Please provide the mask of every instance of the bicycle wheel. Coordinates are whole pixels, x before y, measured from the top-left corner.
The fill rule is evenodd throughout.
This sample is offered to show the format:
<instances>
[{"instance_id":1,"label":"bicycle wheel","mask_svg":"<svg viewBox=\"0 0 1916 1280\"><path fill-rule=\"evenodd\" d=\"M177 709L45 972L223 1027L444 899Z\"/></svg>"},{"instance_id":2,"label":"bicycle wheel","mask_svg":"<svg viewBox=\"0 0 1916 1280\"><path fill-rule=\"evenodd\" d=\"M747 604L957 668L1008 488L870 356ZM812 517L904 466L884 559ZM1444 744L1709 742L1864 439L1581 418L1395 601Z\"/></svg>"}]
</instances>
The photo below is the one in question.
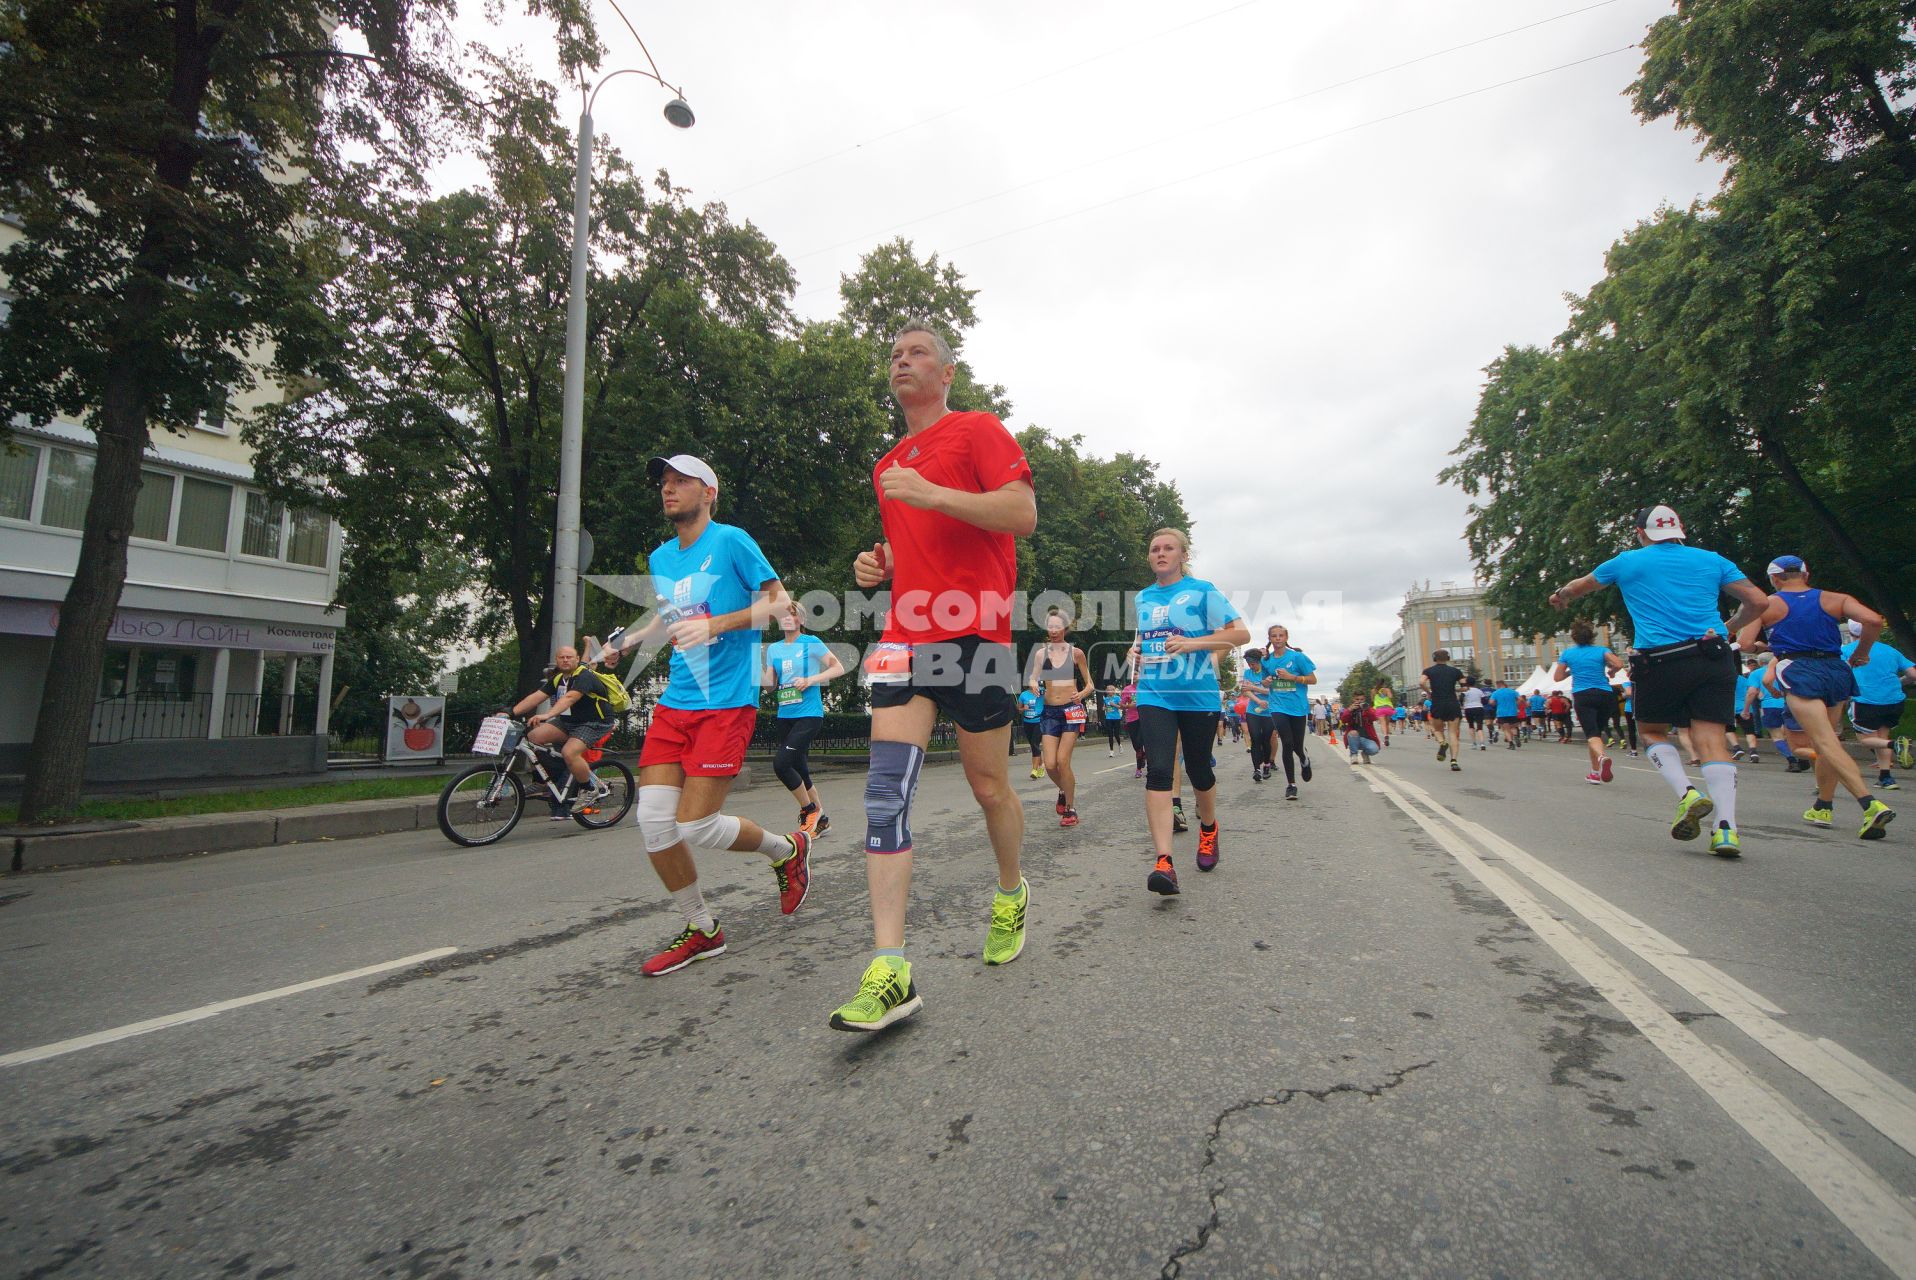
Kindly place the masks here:
<instances>
[{"instance_id":1,"label":"bicycle wheel","mask_svg":"<svg viewBox=\"0 0 1916 1280\"><path fill-rule=\"evenodd\" d=\"M501 839L515 827L523 812L525 803L524 787L518 777L509 771L501 773L493 763L475 766L454 777L441 792L437 807L437 821L443 834L457 844L470 847L487 845Z\"/></svg>"},{"instance_id":2,"label":"bicycle wheel","mask_svg":"<svg viewBox=\"0 0 1916 1280\"><path fill-rule=\"evenodd\" d=\"M575 811L574 818L579 824L590 829L604 829L612 826L624 819L631 809L636 797L636 785L631 770L621 762L603 761L593 770L598 778L611 788L611 793L587 810Z\"/></svg>"}]
</instances>

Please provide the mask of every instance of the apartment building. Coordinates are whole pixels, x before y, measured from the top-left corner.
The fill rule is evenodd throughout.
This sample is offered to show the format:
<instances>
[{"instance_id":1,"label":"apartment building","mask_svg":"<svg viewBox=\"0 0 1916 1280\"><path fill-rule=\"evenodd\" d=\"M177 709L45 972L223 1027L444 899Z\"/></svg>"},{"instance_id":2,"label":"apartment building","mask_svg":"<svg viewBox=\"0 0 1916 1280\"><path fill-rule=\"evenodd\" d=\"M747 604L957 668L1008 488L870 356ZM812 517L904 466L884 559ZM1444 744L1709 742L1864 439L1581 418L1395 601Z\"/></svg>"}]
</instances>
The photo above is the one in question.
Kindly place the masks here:
<instances>
[{"instance_id":1,"label":"apartment building","mask_svg":"<svg viewBox=\"0 0 1916 1280\"><path fill-rule=\"evenodd\" d=\"M1449 649L1452 663L1467 670L1474 666L1485 678L1516 685L1528 678L1539 665L1548 667L1571 641L1566 631L1548 635L1520 634L1503 625L1499 611L1487 602L1483 585L1445 582L1433 586L1427 579L1422 586L1412 585L1399 612L1400 628L1385 644L1372 649L1369 657L1401 687L1414 685L1436 648ZM1618 641L1606 624L1597 626L1596 644L1618 648Z\"/></svg>"},{"instance_id":2,"label":"apartment building","mask_svg":"<svg viewBox=\"0 0 1916 1280\"><path fill-rule=\"evenodd\" d=\"M95 697L85 774L90 780L301 774L325 768L335 643L345 615L329 608L338 588L340 529L323 514L287 509L259 490L248 450L226 413L198 424L184 437L159 432L146 457L124 588ZM23 772L48 668L58 613L77 563L95 456L94 434L78 422L57 420L37 428L20 418L0 451L0 775ZM264 385L233 406L234 414L277 393ZM18 224L0 217L0 251L21 234ZM0 326L10 298L0 280Z\"/></svg>"}]
</instances>

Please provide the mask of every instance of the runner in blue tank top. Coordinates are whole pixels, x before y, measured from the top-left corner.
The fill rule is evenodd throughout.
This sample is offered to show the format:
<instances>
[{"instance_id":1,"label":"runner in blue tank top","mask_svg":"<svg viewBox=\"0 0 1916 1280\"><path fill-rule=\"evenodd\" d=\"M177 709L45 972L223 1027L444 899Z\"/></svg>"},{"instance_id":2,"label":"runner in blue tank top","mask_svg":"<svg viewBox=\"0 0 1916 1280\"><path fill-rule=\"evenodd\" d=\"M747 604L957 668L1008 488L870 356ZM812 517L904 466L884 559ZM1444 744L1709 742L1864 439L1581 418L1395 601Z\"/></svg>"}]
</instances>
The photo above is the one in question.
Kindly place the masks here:
<instances>
[{"instance_id":1,"label":"runner in blue tank top","mask_svg":"<svg viewBox=\"0 0 1916 1280\"><path fill-rule=\"evenodd\" d=\"M1849 595L1811 588L1806 564L1799 556L1782 555L1767 568L1774 591L1757 618L1742 629L1739 637L1746 645L1755 643L1760 628L1768 627L1768 645L1777 658L1764 677L1782 695L1813 750L1818 793L1803 820L1819 827L1832 826L1835 787L1838 782L1856 798L1865 815L1859 835L1864 840L1882 839L1895 811L1868 792L1858 767L1839 743L1842 708L1857 692L1852 667L1867 665L1884 618ZM1861 634L1847 661L1843 657L1842 620L1860 622Z\"/></svg>"}]
</instances>

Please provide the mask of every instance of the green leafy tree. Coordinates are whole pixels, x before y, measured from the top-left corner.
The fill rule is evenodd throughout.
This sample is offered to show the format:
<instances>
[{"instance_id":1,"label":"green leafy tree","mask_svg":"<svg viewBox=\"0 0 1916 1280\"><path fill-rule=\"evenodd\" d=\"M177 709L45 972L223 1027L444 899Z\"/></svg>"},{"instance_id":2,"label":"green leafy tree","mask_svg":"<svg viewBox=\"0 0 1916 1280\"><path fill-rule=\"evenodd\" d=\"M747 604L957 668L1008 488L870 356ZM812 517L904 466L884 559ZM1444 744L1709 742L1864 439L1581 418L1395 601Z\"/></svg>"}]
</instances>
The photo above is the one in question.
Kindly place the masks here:
<instances>
[{"instance_id":1,"label":"green leafy tree","mask_svg":"<svg viewBox=\"0 0 1916 1280\"><path fill-rule=\"evenodd\" d=\"M1002 385L982 383L963 356L964 337L979 321L973 302L978 291L967 286L955 264L941 263L936 253L920 261L910 241L900 237L864 254L857 272L840 278L841 316L853 333L879 350L873 378L874 395L891 417L896 434L902 434L903 420L890 396L886 365L893 337L906 322L932 322L958 357L949 401L953 410L988 411L1002 419L1010 417L1011 404Z\"/></svg>"},{"instance_id":2,"label":"green leafy tree","mask_svg":"<svg viewBox=\"0 0 1916 1280\"><path fill-rule=\"evenodd\" d=\"M1368 706L1372 690L1385 679L1384 672L1367 658L1355 662L1337 687L1338 696L1345 706L1358 705Z\"/></svg>"},{"instance_id":3,"label":"green leafy tree","mask_svg":"<svg viewBox=\"0 0 1916 1280\"><path fill-rule=\"evenodd\" d=\"M1768 2L1687 3L1653 27L1635 105L1646 118L1674 117L1731 165L1723 188L1707 203L1659 212L1611 248L1604 279L1574 303L1570 328L1550 350L1512 349L1490 367L1474 421L1443 476L1474 492L1468 542L1507 618L1544 632L1557 629L1544 597L1565 578L1634 543L1627 516L1637 505L1668 500L1683 513L1692 541L1725 552L1754 575L1779 551L1800 552L1818 568L1818 581L1855 591L1884 612L1905 637L1916 602L1916 529L1901 515L1916 484L1916 370L1906 356L1916 343L1916 264L1907 246L1916 211L1910 143L1911 5L1864 2L1820 7ZM1592 602L1615 622L1621 604L1612 593Z\"/></svg>"},{"instance_id":4,"label":"green leafy tree","mask_svg":"<svg viewBox=\"0 0 1916 1280\"><path fill-rule=\"evenodd\" d=\"M338 243L330 215L377 183L434 156L436 108L458 96L448 0L177 0L164 6L120 0L17 0L0 11L0 118L8 122L0 159L0 205L21 217L24 235L0 260L14 299L0 359L0 421L84 420L99 442L76 572L63 605L50 661L66 678L45 683L22 800L22 820L47 823L68 816L77 800L92 697L124 577L142 456L155 430L180 431L263 377L288 385L325 370L334 337L319 308L319 285L337 270ZM584 7L569 0L534 0L532 8L561 19L563 54L573 66L591 60L597 48Z\"/></svg>"}]
</instances>

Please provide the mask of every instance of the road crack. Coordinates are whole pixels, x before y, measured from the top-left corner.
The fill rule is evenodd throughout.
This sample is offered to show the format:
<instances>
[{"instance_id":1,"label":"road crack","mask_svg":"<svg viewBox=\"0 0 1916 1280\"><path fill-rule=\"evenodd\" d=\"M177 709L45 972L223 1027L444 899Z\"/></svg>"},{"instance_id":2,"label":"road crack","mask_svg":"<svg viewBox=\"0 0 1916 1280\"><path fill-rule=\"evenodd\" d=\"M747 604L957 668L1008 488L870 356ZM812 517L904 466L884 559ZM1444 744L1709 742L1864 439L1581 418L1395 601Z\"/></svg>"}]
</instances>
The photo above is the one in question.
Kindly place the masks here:
<instances>
[{"instance_id":1,"label":"road crack","mask_svg":"<svg viewBox=\"0 0 1916 1280\"><path fill-rule=\"evenodd\" d=\"M1240 1101L1222 1110L1211 1122L1204 1161L1199 1170L1200 1176L1215 1165L1223 1126L1233 1116L1249 1110L1283 1106L1301 1096L1322 1103L1339 1094L1355 1094L1373 1100L1398 1087L1412 1073L1434 1066L1436 1060L1427 1060L1392 1072L1381 1085L1365 1085L1341 1082L1322 1089L1287 1088L1255 1098ZM1220 1223L1219 1197L1228 1189L1221 1181L1208 1188L1207 1195L1210 1211L1207 1221L1201 1225L1195 1237L1183 1243L1171 1253L1161 1271L1162 1280L1175 1280L1182 1272L1183 1260L1201 1251L1207 1246Z\"/></svg>"}]
</instances>

